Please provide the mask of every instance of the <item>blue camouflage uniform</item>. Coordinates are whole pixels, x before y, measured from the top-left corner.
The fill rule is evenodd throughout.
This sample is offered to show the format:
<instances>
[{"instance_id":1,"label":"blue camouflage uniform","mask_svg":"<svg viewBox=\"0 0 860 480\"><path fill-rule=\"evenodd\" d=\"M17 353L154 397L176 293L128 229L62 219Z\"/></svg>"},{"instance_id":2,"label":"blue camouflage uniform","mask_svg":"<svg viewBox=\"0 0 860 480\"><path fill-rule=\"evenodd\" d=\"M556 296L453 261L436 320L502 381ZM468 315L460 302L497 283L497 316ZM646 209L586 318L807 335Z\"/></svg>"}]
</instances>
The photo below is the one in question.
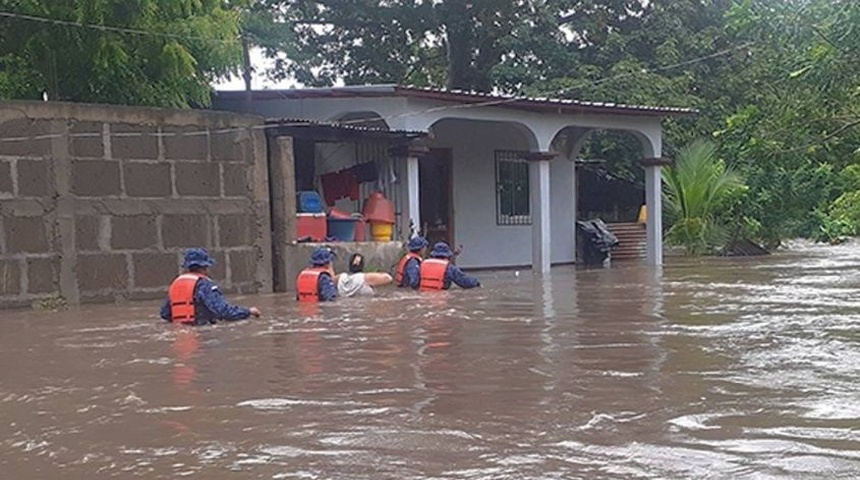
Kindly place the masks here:
<instances>
[{"instance_id":1,"label":"blue camouflage uniform","mask_svg":"<svg viewBox=\"0 0 860 480\"><path fill-rule=\"evenodd\" d=\"M332 277L329 275L324 273L319 276L318 283L319 301L333 301L337 296L337 288Z\"/></svg>"},{"instance_id":2,"label":"blue camouflage uniform","mask_svg":"<svg viewBox=\"0 0 860 480\"><path fill-rule=\"evenodd\" d=\"M207 277L201 277L195 286L194 294L195 308L195 325L215 324L218 319L228 321L234 321L248 318L251 314L249 309L228 303L215 283ZM215 262L204 248L193 248L186 251L183 266L186 270L197 267L211 267ZM160 311L161 318L167 321L171 321L170 300L168 296Z\"/></svg>"},{"instance_id":3,"label":"blue camouflage uniform","mask_svg":"<svg viewBox=\"0 0 860 480\"><path fill-rule=\"evenodd\" d=\"M403 279L400 286L406 287L407 286L414 289L420 288L420 264L419 260L414 258L408 260L404 268Z\"/></svg>"},{"instance_id":4,"label":"blue camouflage uniform","mask_svg":"<svg viewBox=\"0 0 860 480\"><path fill-rule=\"evenodd\" d=\"M333 301L337 296L337 288L331 275L327 273L323 273L319 275L317 284L319 301ZM323 267L332 262L336 254L330 248L322 247L318 247L312 254L311 262L314 267Z\"/></svg>"},{"instance_id":5,"label":"blue camouflage uniform","mask_svg":"<svg viewBox=\"0 0 860 480\"><path fill-rule=\"evenodd\" d=\"M452 283L457 285L462 288L467 289L481 286L480 282L474 277L467 274L454 264L449 264L446 269L443 289L449 289Z\"/></svg>"},{"instance_id":6,"label":"blue camouflage uniform","mask_svg":"<svg viewBox=\"0 0 860 480\"><path fill-rule=\"evenodd\" d=\"M420 285L420 260L411 257L406 263L404 267L403 277L399 286L400 287L409 287L414 289L418 289ZM419 235L410 239L407 248L410 252L418 253L428 245L427 240Z\"/></svg>"},{"instance_id":7,"label":"blue camouflage uniform","mask_svg":"<svg viewBox=\"0 0 860 480\"><path fill-rule=\"evenodd\" d=\"M477 278L467 274L454 264L449 262L446 269L443 281L443 289L449 289L452 283L457 285L462 288L466 289L480 287L481 285ZM430 258L437 258L450 260L454 255L449 246L443 242L437 242L434 246L430 254Z\"/></svg>"}]
</instances>

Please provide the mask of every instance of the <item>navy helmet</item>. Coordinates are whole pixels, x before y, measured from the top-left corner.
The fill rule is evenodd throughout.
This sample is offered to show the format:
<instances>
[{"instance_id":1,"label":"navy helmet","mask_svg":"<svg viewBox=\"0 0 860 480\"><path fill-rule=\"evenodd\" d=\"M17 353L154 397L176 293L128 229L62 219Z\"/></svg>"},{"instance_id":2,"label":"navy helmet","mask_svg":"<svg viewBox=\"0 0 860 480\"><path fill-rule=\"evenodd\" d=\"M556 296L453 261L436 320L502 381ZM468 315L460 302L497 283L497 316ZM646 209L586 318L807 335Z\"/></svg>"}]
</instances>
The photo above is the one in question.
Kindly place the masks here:
<instances>
[{"instance_id":1,"label":"navy helmet","mask_svg":"<svg viewBox=\"0 0 860 480\"><path fill-rule=\"evenodd\" d=\"M311 263L315 266L324 266L331 262L336 255L332 249L328 247L317 247L313 252L311 258Z\"/></svg>"},{"instance_id":2,"label":"navy helmet","mask_svg":"<svg viewBox=\"0 0 860 480\"><path fill-rule=\"evenodd\" d=\"M215 264L215 260L210 256L205 248L190 248L185 251L184 261L182 266L185 270L193 267L210 267Z\"/></svg>"},{"instance_id":3,"label":"navy helmet","mask_svg":"<svg viewBox=\"0 0 860 480\"><path fill-rule=\"evenodd\" d=\"M430 256L434 258L451 258L454 254L448 244L444 242L439 242L434 245L432 250Z\"/></svg>"},{"instance_id":4,"label":"navy helmet","mask_svg":"<svg viewBox=\"0 0 860 480\"><path fill-rule=\"evenodd\" d=\"M409 251L416 252L429 245L427 241L424 237L419 236L415 236L409 240L407 247Z\"/></svg>"}]
</instances>

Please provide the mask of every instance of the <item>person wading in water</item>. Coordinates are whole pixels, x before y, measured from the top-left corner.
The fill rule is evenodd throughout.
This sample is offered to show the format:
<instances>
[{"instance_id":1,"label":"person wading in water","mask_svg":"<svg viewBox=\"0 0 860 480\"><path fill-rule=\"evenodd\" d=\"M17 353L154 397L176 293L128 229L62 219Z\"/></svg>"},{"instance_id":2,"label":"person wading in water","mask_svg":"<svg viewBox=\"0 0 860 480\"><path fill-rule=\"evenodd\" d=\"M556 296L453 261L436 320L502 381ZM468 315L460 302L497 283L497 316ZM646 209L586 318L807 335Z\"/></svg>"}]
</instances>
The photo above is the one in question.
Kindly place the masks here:
<instances>
[{"instance_id":1,"label":"person wading in water","mask_svg":"<svg viewBox=\"0 0 860 480\"><path fill-rule=\"evenodd\" d=\"M362 296L370 296L374 295L374 287L390 284L393 280L391 276L387 273L377 272L364 273L364 256L358 253L354 253L350 258L348 266L348 273L344 273L338 274L337 287L339 296L343 297Z\"/></svg>"},{"instance_id":2,"label":"person wading in water","mask_svg":"<svg viewBox=\"0 0 860 480\"><path fill-rule=\"evenodd\" d=\"M420 290L424 291L439 290L448 290L453 283L465 289L480 287L480 283L476 278L466 274L449 260L456 255L445 242L437 242L430 253L430 257L422 262L420 268Z\"/></svg>"},{"instance_id":3,"label":"person wading in water","mask_svg":"<svg viewBox=\"0 0 860 480\"><path fill-rule=\"evenodd\" d=\"M397 266L395 280L398 287L409 287L415 289L419 288L420 280L420 265L423 260L423 255L428 244L427 240L423 237L417 236L410 239L407 246L408 252L400 261Z\"/></svg>"},{"instance_id":4,"label":"person wading in water","mask_svg":"<svg viewBox=\"0 0 860 480\"><path fill-rule=\"evenodd\" d=\"M331 301L335 300L337 296L337 288L334 282L335 276L332 262L335 254L329 247L318 247L313 252L311 258L311 266L301 271L296 280L297 298L300 302L308 302Z\"/></svg>"},{"instance_id":5,"label":"person wading in water","mask_svg":"<svg viewBox=\"0 0 860 480\"><path fill-rule=\"evenodd\" d=\"M246 308L229 304L224 298L218 287L208 276L209 268L214 265L215 261L204 248L193 248L186 250L183 265L184 273L176 278L169 287L168 296L160 311L161 318L167 321L178 323L198 325L215 324L217 320L232 321L245 319L251 316L258 317L262 314L257 307Z\"/></svg>"}]
</instances>

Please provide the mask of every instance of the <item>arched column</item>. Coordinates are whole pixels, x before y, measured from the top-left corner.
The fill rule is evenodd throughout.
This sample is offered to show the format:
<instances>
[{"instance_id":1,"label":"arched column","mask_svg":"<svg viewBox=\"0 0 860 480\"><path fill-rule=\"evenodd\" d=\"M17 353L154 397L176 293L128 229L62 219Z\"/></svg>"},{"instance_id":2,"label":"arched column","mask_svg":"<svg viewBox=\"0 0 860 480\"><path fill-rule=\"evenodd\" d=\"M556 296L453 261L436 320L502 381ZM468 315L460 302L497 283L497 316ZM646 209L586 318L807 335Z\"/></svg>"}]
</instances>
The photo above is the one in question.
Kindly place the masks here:
<instances>
[{"instance_id":1,"label":"arched column","mask_svg":"<svg viewBox=\"0 0 860 480\"><path fill-rule=\"evenodd\" d=\"M563 158L571 163L571 176L569 185L571 200L571 209L569 214L571 234L570 232L571 243L570 248L574 251L573 258L575 263L576 259L577 232L578 208L578 200L579 194L576 164L575 163L579 153L591 134L595 130L588 127L576 126L568 126L558 131L552 141L552 144L560 151ZM563 144L558 140L563 139Z\"/></svg>"},{"instance_id":2,"label":"arched column","mask_svg":"<svg viewBox=\"0 0 860 480\"><path fill-rule=\"evenodd\" d=\"M549 273L551 265L551 226L550 215L551 211L550 180L550 160L556 157L557 153L544 151L545 152L530 152L526 159L530 162L529 169L529 182L532 229L532 271L541 274Z\"/></svg>"},{"instance_id":3,"label":"arched column","mask_svg":"<svg viewBox=\"0 0 860 480\"><path fill-rule=\"evenodd\" d=\"M659 126L655 129L641 132L641 139L646 157L639 162L645 170L645 203L647 211L646 230L646 262L650 265L663 265L662 211L662 167L671 164L670 160L662 157L662 130Z\"/></svg>"},{"instance_id":4,"label":"arched column","mask_svg":"<svg viewBox=\"0 0 860 480\"><path fill-rule=\"evenodd\" d=\"M403 144L392 147L390 153L395 157L405 162L405 204L401 206L400 231L405 233L404 238L409 239L417 235L421 228L419 184L419 159L429 153L429 148L421 141L412 141L407 144Z\"/></svg>"},{"instance_id":5,"label":"arched column","mask_svg":"<svg viewBox=\"0 0 860 480\"><path fill-rule=\"evenodd\" d=\"M662 265L663 260L662 243L662 167L670 165L672 160L662 157L641 158L640 163L645 171L645 202L647 214L646 227L646 260L649 265Z\"/></svg>"}]
</instances>

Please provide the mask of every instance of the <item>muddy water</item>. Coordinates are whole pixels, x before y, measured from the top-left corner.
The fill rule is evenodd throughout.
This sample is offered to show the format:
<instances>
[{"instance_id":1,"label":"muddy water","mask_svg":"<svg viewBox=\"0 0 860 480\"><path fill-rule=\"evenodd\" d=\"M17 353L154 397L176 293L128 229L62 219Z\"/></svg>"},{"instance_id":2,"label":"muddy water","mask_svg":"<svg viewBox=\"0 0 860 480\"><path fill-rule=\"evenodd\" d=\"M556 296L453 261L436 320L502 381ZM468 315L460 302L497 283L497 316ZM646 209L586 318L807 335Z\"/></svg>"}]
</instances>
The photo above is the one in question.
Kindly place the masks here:
<instances>
[{"instance_id":1,"label":"muddy water","mask_svg":"<svg viewBox=\"0 0 860 480\"><path fill-rule=\"evenodd\" d=\"M860 247L833 248L807 247L767 258L687 260L670 258L662 271L620 264L604 270L555 269L547 280L508 271L481 274L485 289L429 295L385 291L381 297L302 309L290 299L274 295L240 299L265 308L265 319L193 329L158 322L156 303L90 308L63 313L9 312L0 314L0 427L0 478L181 478L364 479L677 478L859 478L860 469Z\"/></svg>"}]
</instances>

